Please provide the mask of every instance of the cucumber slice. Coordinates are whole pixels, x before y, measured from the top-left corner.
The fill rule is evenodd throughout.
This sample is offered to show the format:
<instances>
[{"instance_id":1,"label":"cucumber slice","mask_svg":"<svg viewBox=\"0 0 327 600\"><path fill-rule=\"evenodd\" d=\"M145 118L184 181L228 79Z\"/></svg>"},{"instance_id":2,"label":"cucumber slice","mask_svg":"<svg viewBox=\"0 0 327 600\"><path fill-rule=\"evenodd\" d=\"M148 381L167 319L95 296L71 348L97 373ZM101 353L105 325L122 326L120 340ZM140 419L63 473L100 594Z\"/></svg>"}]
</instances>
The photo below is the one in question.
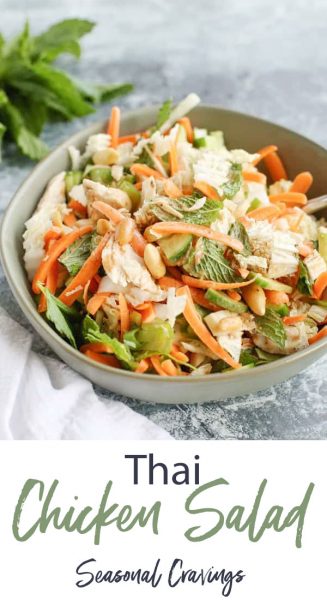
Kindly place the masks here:
<instances>
[{"instance_id":1,"label":"cucumber slice","mask_svg":"<svg viewBox=\"0 0 327 600\"><path fill-rule=\"evenodd\" d=\"M191 245L192 241L192 234L174 234L163 238L157 241L161 250L164 254L168 261L172 264L176 263L185 256L189 249Z\"/></svg>"},{"instance_id":2,"label":"cucumber slice","mask_svg":"<svg viewBox=\"0 0 327 600\"><path fill-rule=\"evenodd\" d=\"M226 294L222 292L211 289L208 289L205 295L206 299L215 304L229 311L239 313L243 313L248 311L248 307L244 303L237 301L233 300Z\"/></svg>"},{"instance_id":3,"label":"cucumber slice","mask_svg":"<svg viewBox=\"0 0 327 600\"><path fill-rule=\"evenodd\" d=\"M82 179L82 172L80 171L67 171L65 177L66 193L69 194L69 193L75 185L79 185L81 183Z\"/></svg>"},{"instance_id":4,"label":"cucumber slice","mask_svg":"<svg viewBox=\"0 0 327 600\"><path fill-rule=\"evenodd\" d=\"M255 283L261 287L268 290L277 291L288 293L291 293L293 290L293 288L276 280L267 277L257 273L252 272L249 274L249 278L255 278Z\"/></svg>"},{"instance_id":5,"label":"cucumber slice","mask_svg":"<svg viewBox=\"0 0 327 600\"><path fill-rule=\"evenodd\" d=\"M86 176L93 181L96 182L100 183L104 185L107 185L112 182L113 177L112 179L111 168L109 167L104 166L102 167L97 166L95 167L91 167L87 172Z\"/></svg>"},{"instance_id":6,"label":"cucumber slice","mask_svg":"<svg viewBox=\"0 0 327 600\"><path fill-rule=\"evenodd\" d=\"M289 315L289 309L287 305L285 304L274 305L272 304L267 304L266 307L266 309L270 309L276 311L280 316L284 317Z\"/></svg>"}]
</instances>

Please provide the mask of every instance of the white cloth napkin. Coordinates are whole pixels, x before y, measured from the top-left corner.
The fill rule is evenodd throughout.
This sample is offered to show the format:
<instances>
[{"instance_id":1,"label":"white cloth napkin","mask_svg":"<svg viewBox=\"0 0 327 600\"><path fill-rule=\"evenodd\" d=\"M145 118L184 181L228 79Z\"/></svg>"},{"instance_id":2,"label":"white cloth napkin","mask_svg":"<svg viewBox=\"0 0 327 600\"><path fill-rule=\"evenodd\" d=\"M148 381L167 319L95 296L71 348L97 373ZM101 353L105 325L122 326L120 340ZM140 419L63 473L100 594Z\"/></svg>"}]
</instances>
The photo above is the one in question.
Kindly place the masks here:
<instances>
[{"instance_id":1,"label":"white cloth napkin","mask_svg":"<svg viewBox=\"0 0 327 600\"><path fill-rule=\"evenodd\" d=\"M113 399L100 400L95 393L91 383L62 363L52 358L36 354L31 348L32 342L32 334L10 318L4 310L0 308L0 439L86 440L95 439L107 440L138 439L170 439L169 434L146 418L138 414L122 403Z\"/></svg>"}]
</instances>

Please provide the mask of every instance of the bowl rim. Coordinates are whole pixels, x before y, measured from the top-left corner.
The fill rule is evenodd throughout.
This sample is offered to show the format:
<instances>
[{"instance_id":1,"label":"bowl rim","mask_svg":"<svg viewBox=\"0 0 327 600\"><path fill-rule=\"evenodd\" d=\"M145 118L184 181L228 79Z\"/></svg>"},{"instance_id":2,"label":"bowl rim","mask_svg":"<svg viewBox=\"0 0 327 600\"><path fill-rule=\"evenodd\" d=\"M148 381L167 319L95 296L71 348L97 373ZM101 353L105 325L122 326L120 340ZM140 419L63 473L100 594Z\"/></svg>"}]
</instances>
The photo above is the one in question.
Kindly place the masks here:
<instances>
[{"instance_id":1,"label":"bowl rim","mask_svg":"<svg viewBox=\"0 0 327 600\"><path fill-rule=\"evenodd\" d=\"M92 131L100 131L105 128L106 121L96 121L75 133L58 145L43 159L35 165L17 189L4 212L0 228L0 256L7 280L17 302L25 315L38 332L40 327L44 332L46 344L48 335L53 341L54 345L58 344L64 352L68 352L71 356L87 366L115 376L119 375L137 380L150 381L160 381L156 374L138 373L105 365L92 360L74 348L59 335L43 318L35 309L31 310L30 306L11 275L7 260L7 252L5 246L4 231L12 215L15 211L17 198L37 175L45 163L52 159L70 146L75 144L79 145L79 141L82 135L91 135ZM222 373L215 373L193 377L189 375L173 376L168 377L164 380L177 384L188 384L210 382L225 382L233 379L236 375L241 378L251 376L253 369L242 368ZM271 125L308 143L320 150L327 153L327 149L303 135L281 125L256 116L210 104L200 104L198 108L205 110L215 110L226 113L232 116L237 115L258 122ZM323 347L327 347L327 336L316 343L290 355L284 356L277 360L254 368L260 370L261 375L275 370L277 365L288 367L302 357L317 353ZM122 118L122 126L125 119L132 115L136 120L139 115L158 109L158 105L147 105L147 106L127 111Z\"/></svg>"}]
</instances>

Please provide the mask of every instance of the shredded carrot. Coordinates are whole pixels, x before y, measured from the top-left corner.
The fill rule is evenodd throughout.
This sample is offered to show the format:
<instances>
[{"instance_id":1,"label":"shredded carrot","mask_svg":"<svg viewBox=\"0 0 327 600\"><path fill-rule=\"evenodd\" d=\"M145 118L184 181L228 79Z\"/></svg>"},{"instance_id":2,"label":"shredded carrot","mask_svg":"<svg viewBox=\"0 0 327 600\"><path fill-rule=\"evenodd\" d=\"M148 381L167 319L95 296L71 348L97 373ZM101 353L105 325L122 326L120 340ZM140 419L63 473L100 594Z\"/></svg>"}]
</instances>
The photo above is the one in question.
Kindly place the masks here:
<instances>
[{"instance_id":1,"label":"shredded carrot","mask_svg":"<svg viewBox=\"0 0 327 600\"><path fill-rule=\"evenodd\" d=\"M92 231L92 226L86 226L75 230L57 240L53 245L47 254L42 260L33 278L32 287L34 293L38 295L39 291L38 283L44 284L49 270L53 264L59 257L75 240Z\"/></svg>"},{"instance_id":2,"label":"shredded carrot","mask_svg":"<svg viewBox=\"0 0 327 600\"><path fill-rule=\"evenodd\" d=\"M113 107L112 107L110 119L108 126L108 132L107 132L111 137L111 147L116 148L118 144L119 133L120 125L120 111L119 107L115 106Z\"/></svg>"},{"instance_id":3,"label":"shredded carrot","mask_svg":"<svg viewBox=\"0 0 327 600\"><path fill-rule=\"evenodd\" d=\"M187 138L188 141L193 144L194 140L194 132L190 119L187 117L182 117L178 122L185 130Z\"/></svg>"},{"instance_id":4,"label":"shredded carrot","mask_svg":"<svg viewBox=\"0 0 327 600\"><path fill-rule=\"evenodd\" d=\"M150 360L152 364L152 365L158 374L162 376L168 376L168 374L162 369L159 357L157 356L153 356L149 358L151 359Z\"/></svg>"},{"instance_id":5,"label":"shredded carrot","mask_svg":"<svg viewBox=\"0 0 327 600\"><path fill-rule=\"evenodd\" d=\"M282 161L278 154L275 152L267 154L264 158L264 162L267 169L271 177L274 182L283 179L285 180L288 179L287 173Z\"/></svg>"},{"instance_id":6,"label":"shredded carrot","mask_svg":"<svg viewBox=\"0 0 327 600\"><path fill-rule=\"evenodd\" d=\"M101 201L97 201L93 202L93 208L94 208L106 216L107 218L112 220L114 224L118 224L124 217L118 210L107 204ZM133 235L131 245L134 250L139 256L143 257L146 243L141 233L135 228Z\"/></svg>"},{"instance_id":7,"label":"shredded carrot","mask_svg":"<svg viewBox=\"0 0 327 600\"><path fill-rule=\"evenodd\" d=\"M310 345L322 339L327 336L327 326L324 326L319 332L313 336L308 340Z\"/></svg>"},{"instance_id":8,"label":"shredded carrot","mask_svg":"<svg viewBox=\"0 0 327 600\"><path fill-rule=\"evenodd\" d=\"M165 359L161 364L161 368L167 375L172 376L177 376L179 373L177 367L176 367L171 359Z\"/></svg>"},{"instance_id":9,"label":"shredded carrot","mask_svg":"<svg viewBox=\"0 0 327 600\"><path fill-rule=\"evenodd\" d=\"M78 297L88 280L92 278L97 272L101 264L101 258L102 252L110 236L109 231L102 239L85 262L75 277L71 281L59 297L62 302L69 306L71 306Z\"/></svg>"},{"instance_id":10,"label":"shredded carrot","mask_svg":"<svg viewBox=\"0 0 327 600\"><path fill-rule=\"evenodd\" d=\"M137 368L135 370L136 373L142 373L146 372L149 368L149 361L146 359L142 359L139 363Z\"/></svg>"},{"instance_id":11,"label":"shredded carrot","mask_svg":"<svg viewBox=\"0 0 327 600\"><path fill-rule=\"evenodd\" d=\"M314 249L313 246L314 245L310 242L304 242L298 246L298 251L299 253L302 257L306 257L312 254Z\"/></svg>"},{"instance_id":12,"label":"shredded carrot","mask_svg":"<svg viewBox=\"0 0 327 600\"><path fill-rule=\"evenodd\" d=\"M160 172L155 169L152 168L147 165L140 163L134 163L130 168L131 173L136 176L143 177L148 177L152 176L156 179L165 179L165 178Z\"/></svg>"},{"instance_id":13,"label":"shredded carrot","mask_svg":"<svg viewBox=\"0 0 327 600\"><path fill-rule=\"evenodd\" d=\"M183 194L186 195L191 195L193 193L194 189L192 185L187 185L183 186Z\"/></svg>"},{"instance_id":14,"label":"shredded carrot","mask_svg":"<svg viewBox=\"0 0 327 600\"><path fill-rule=\"evenodd\" d=\"M77 220L75 215L73 212L69 212L71 213L65 214L63 220L64 224L68 227L73 227L76 223Z\"/></svg>"},{"instance_id":15,"label":"shredded carrot","mask_svg":"<svg viewBox=\"0 0 327 600\"><path fill-rule=\"evenodd\" d=\"M314 295L315 293L316 298L320 299L323 293L327 287L327 271L321 273L318 277L314 284L313 289Z\"/></svg>"},{"instance_id":16,"label":"shredded carrot","mask_svg":"<svg viewBox=\"0 0 327 600\"><path fill-rule=\"evenodd\" d=\"M189 357L183 352L174 344L173 345L170 354L177 360L181 362L189 362Z\"/></svg>"},{"instance_id":17,"label":"shredded carrot","mask_svg":"<svg viewBox=\"0 0 327 600\"><path fill-rule=\"evenodd\" d=\"M77 200L76 200L73 198L71 198L69 202L68 207L74 211L78 216L85 217L87 216L87 207L82 204Z\"/></svg>"},{"instance_id":18,"label":"shredded carrot","mask_svg":"<svg viewBox=\"0 0 327 600\"><path fill-rule=\"evenodd\" d=\"M150 302L148 307L145 309L141 311L142 318L142 322L146 323L154 320L156 315L155 312L154 307L152 302Z\"/></svg>"},{"instance_id":19,"label":"shredded carrot","mask_svg":"<svg viewBox=\"0 0 327 600\"><path fill-rule=\"evenodd\" d=\"M134 186L137 190L141 191L139 190L142 190L142 182L140 181L135 183L134 182Z\"/></svg>"},{"instance_id":20,"label":"shredded carrot","mask_svg":"<svg viewBox=\"0 0 327 600\"><path fill-rule=\"evenodd\" d=\"M193 301L200 306L207 309L212 311L213 312L220 310L220 309L221 308L207 300L205 296L205 292L204 292L200 289L194 287L190 287L190 291Z\"/></svg>"},{"instance_id":21,"label":"shredded carrot","mask_svg":"<svg viewBox=\"0 0 327 600\"><path fill-rule=\"evenodd\" d=\"M241 365L232 358L229 353L225 351L211 334L199 316L194 305L190 291L187 285L178 289L176 293L178 296L182 295L186 295L187 299L185 308L183 313L186 320L195 333L204 344L213 352L230 366L234 368L239 368Z\"/></svg>"},{"instance_id":22,"label":"shredded carrot","mask_svg":"<svg viewBox=\"0 0 327 600\"><path fill-rule=\"evenodd\" d=\"M260 207L251 211L247 213L247 217L250 218L254 219L258 221L265 220L269 220L276 217L280 215L280 211L279 207L271 205L267 205L267 206Z\"/></svg>"},{"instance_id":23,"label":"shredded carrot","mask_svg":"<svg viewBox=\"0 0 327 600\"><path fill-rule=\"evenodd\" d=\"M85 344L80 347L80 351L84 353L88 350L95 351L93 352L112 354L113 350L110 344L106 344L102 342L92 342L94 343L89 343Z\"/></svg>"},{"instance_id":24,"label":"shredded carrot","mask_svg":"<svg viewBox=\"0 0 327 600\"><path fill-rule=\"evenodd\" d=\"M309 172L300 172L295 178L289 190L290 192L294 192L306 194L310 188L313 182L313 177L311 173Z\"/></svg>"},{"instance_id":25,"label":"shredded carrot","mask_svg":"<svg viewBox=\"0 0 327 600\"><path fill-rule=\"evenodd\" d=\"M230 247L239 252L242 252L243 248L242 242L227 235L213 230L206 226L189 223L170 221L160 222L156 223L150 227L150 230L156 233L160 234L160 233L168 235L174 233L189 233L198 237L206 237L206 238L218 241Z\"/></svg>"},{"instance_id":26,"label":"shredded carrot","mask_svg":"<svg viewBox=\"0 0 327 600\"><path fill-rule=\"evenodd\" d=\"M219 194L218 193L215 188L203 181L198 181L194 183L194 188L198 189L198 190L210 199L216 200L220 200Z\"/></svg>"},{"instance_id":27,"label":"shredded carrot","mask_svg":"<svg viewBox=\"0 0 327 600\"><path fill-rule=\"evenodd\" d=\"M85 285L83 291L83 300L85 307L87 306L88 302L88 292L90 287L91 281L91 279L89 279Z\"/></svg>"},{"instance_id":28,"label":"shredded carrot","mask_svg":"<svg viewBox=\"0 0 327 600\"><path fill-rule=\"evenodd\" d=\"M241 300L241 296L237 291L233 290L227 290L227 293L230 298L235 301L239 301Z\"/></svg>"},{"instance_id":29,"label":"shredded carrot","mask_svg":"<svg viewBox=\"0 0 327 600\"><path fill-rule=\"evenodd\" d=\"M277 146L273 145L271 145L264 147L256 152L256 153L260 155L251 163L255 166L263 159L270 154L277 151L278 150Z\"/></svg>"},{"instance_id":30,"label":"shredded carrot","mask_svg":"<svg viewBox=\"0 0 327 600\"><path fill-rule=\"evenodd\" d=\"M303 315L285 316L283 319L284 324L287 325L291 325L296 324L302 322L306 319L307 315L305 314L301 314Z\"/></svg>"},{"instance_id":31,"label":"shredded carrot","mask_svg":"<svg viewBox=\"0 0 327 600\"><path fill-rule=\"evenodd\" d=\"M56 231L52 229L49 229L44 235L43 239L45 248L47 249L50 241L59 239L61 236L62 235L61 232Z\"/></svg>"},{"instance_id":32,"label":"shredded carrot","mask_svg":"<svg viewBox=\"0 0 327 600\"><path fill-rule=\"evenodd\" d=\"M45 285L52 294L55 294L57 288L58 282L59 268L59 264L57 259L50 268L47 276ZM47 301L46 296L42 293L38 307L38 312L41 313L45 312L47 308Z\"/></svg>"},{"instance_id":33,"label":"shredded carrot","mask_svg":"<svg viewBox=\"0 0 327 600\"><path fill-rule=\"evenodd\" d=\"M90 358L97 362L104 364L111 367L120 368L121 366L118 360L115 356L111 355L104 355L90 350L86 350L85 355Z\"/></svg>"},{"instance_id":34,"label":"shredded carrot","mask_svg":"<svg viewBox=\"0 0 327 600\"><path fill-rule=\"evenodd\" d=\"M121 338L122 340L124 335L129 329L130 323L130 319L128 305L125 297L123 293L119 293L119 302L120 322L120 326Z\"/></svg>"},{"instance_id":35,"label":"shredded carrot","mask_svg":"<svg viewBox=\"0 0 327 600\"><path fill-rule=\"evenodd\" d=\"M150 307L151 303L152 302L145 302L141 304L136 306L135 309L137 311L141 311L146 310Z\"/></svg>"},{"instance_id":36,"label":"shredded carrot","mask_svg":"<svg viewBox=\"0 0 327 600\"><path fill-rule=\"evenodd\" d=\"M88 302L86 308L87 312L91 314L91 315L95 315L96 313L101 307L105 300L110 294L109 292L100 292L102 293L97 293L94 295L92 297Z\"/></svg>"},{"instance_id":37,"label":"shredded carrot","mask_svg":"<svg viewBox=\"0 0 327 600\"><path fill-rule=\"evenodd\" d=\"M269 290L265 290L265 293L268 303L277 305L282 304L289 304L290 300L288 295L284 292Z\"/></svg>"},{"instance_id":38,"label":"shredded carrot","mask_svg":"<svg viewBox=\"0 0 327 600\"><path fill-rule=\"evenodd\" d=\"M138 141L141 136L139 135L141 134L132 134L130 135L120 136L118 139L118 145L125 143L130 142L134 144Z\"/></svg>"},{"instance_id":39,"label":"shredded carrot","mask_svg":"<svg viewBox=\"0 0 327 600\"><path fill-rule=\"evenodd\" d=\"M177 280L172 277L165 276L161 278L158 281L159 286L164 289L172 287L177 288L182 286L183 284L182 285L181 281Z\"/></svg>"},{"instance_id":40,"label":"shredded carrot","mask_svg":"<svg viewBox=\"0 0 327 600\"><path fill-rule=\"evenodd\" d=\"M241 288L253 283L254 279L248 280L244 282L227 283L223 283L207 280L199 279L186 275L182 275L182 279L185 284L192 287L203 289L226 290L230 289Z\"/></svg>"},{"instance_id":41,"label":"shredded carrot","mask_svg":"<svg viewBox=\"0 0 327 600\"><path fill-rule=\"evenodd\" d=\"M307 198L304 193L290 192L285 192L283 193L270 195L269 198L271 203L277 203L282 202L289 206L303 206L307 204Z\"/></svg>"},{"instance_id":42,"label":"shredded carrot","mask_svg":"<svg viewBox=\"0 0 327 600\"><path fill-rule=\"evenodd\" d=\"M167 267L167 271L170 276L179 281L181 281L181 274L180 270L176 267L168 265L170 266Z\"/></svg>"},{"instance_id":43,"label":"shredded carrot","mask_svg":"<svg viewBox=\"0 0 327 600\"><path fill-rule=\"evenodd\" d=\"M257 183L266 184L266 176L263 174L259 172L253 171L243 171L243 177L244 181Z\"/></svg>"},{"instance_id":44,"label":"shredded carrot","mask_svg":"<svg viewBox=\"0 0 327 600\"><path fill-rule=\"evenodd\" d=\"M177 152L176 143L172 143L170 148L169 157L170 172L171 176L175 175L178 171L179 168L178 163L178 159Z\"/></svg>"},{"instance_id":45,"label":"shredded carrot","mask_svg":"<svg viewBox=\"0 0 327 600\"><path fill-rule=\"evenodd\" d=\"M164 184L164 191L166 195L167 196L171 198L175 198L175 199L180 197L183 195L183 191L179 189L177 185L170 179L167 179Z\"/></svg>"}]
</instances>

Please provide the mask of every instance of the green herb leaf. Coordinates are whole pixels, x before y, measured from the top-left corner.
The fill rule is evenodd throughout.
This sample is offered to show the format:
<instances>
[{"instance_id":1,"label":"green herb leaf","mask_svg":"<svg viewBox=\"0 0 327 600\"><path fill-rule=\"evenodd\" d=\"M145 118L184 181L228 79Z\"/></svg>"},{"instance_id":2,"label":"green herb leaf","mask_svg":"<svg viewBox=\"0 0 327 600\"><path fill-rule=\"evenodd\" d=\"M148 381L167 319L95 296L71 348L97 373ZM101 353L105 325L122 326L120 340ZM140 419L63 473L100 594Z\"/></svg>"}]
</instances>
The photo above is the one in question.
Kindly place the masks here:
<instances>
[{"instance_id":1,"label":"green herb leaf","mask_svg":"<svg viewBox=\"0 0 327 600\"><path fill-rule=\"evenodd\" d=\"M160 129L161 126L166 122L170 115L172 110L172 101L173 100L169 99L163 103L158 112L158 115L156 124L155 129Z\"/></svg>"},{"instance_id":2,"label":"green herb leaf","mask_svg":"<svg viewBox=\"0 0 327 600\"><path fill-rule=\"evenodd\" d=\"M46 318L52 323L59 334L68 340L71 345L76 348L76 342L71 325L67 319L68 316L74 319L78 318L78 314L74 309L67 306L57 298L43 285L39 284L40 291L45 295L47 302Z\"/></svg>"},{"instance_id":3,"label":"green herb leaf","mask_svg":"<svg viewBox=\"0 0 327 600\"><path fill-rule=\"evenodd\" d=\"M247 256L251 255L252 251L249 237L245 228L243 224L236 220L235 223L231 225L229 232L230 236L241 241L243 245L242 255Z\"/></svg>"},{"instance_id":4,"label":"green herb leaf","mask_svg":"<svg viewBox=\"0 0 327 600\"><path fill-rule=\"evenodd\" d=\"M83 36L91 31L96 24L88 20L76 19L68 19L57 23L49 28L46 32L34 38L34 57L51 63L57 56L63 53L69 53L79 58L81 53L81 49L78 40Z\"/></svg>"},{"instance_id":5,"label":"green herb leaf","mask_svg":"<svg viewBox=\"0 0 327 600\"><path fill-rule=\"evenodd\" d=\"M312 296L313 292L313 283L310 277L309 272L306 266L302 260L300 260L299 263L299 277L297 287L298 289L302 294Z\"/></svg>"},{"instance_id":6,"label":"green herb leaf","mask_svg":"<svg viewBox=\"0 0 327 600\"><path fill-rule=\"evenodd\" d=\"M187 264L183 265L184 269L191 274L196 277L208 280L225 283L233 283L241 280L225 257L223 248L215 241L204 238L199 238L195 248L191 254Z\"/></svg>"},{"instance_id":7,"label":"green herb leaf","mask_svg":"<svg viewBox=\"0 0 327 600\"><path fill-rule=\"evenodd\" d=\"M269 339L275 343L281 348L285 348L286 338L286 334L283 322L281 318L275 310L267 309L264 316L256 316L255 320L258 332L265 336Z\"/></svg>"},{"instance_id":8,"label":"green herb leaf","mask_svg":"<svg viewBox=\"0 0 327 600\"><path fill-rule=\"evenodd\" d=\"M256 346L255 350L259 360L259 364L263 364L275 361L276 360L280 359L282 355L268 353L257 347Z\"/></svg>"},{"instance_id":9,"label":"green herb leaf","mask_svg":"<svg viewBox=\"0 0 327 600\"><path fill-rule=\"evenodd\" d=\"M101 332L99 327L95 320L94 320L88 315L83 319L82 329L82 333L85 340L91 343L101 342L102 343L109 344L118 360L122 363L125 368L132 370L135 368L135 362L128 346L114 338L106 334Z\"/></svg>"},{"instance_id":10,"label":"green herb leaf","mask_svg":"<svg viewBox=\"0 0 327 600\"><path fill-rule=\"evenodd\" d=\"M0 122L0 161L1 163L2 151L2 143L3 137L6 131L6 128L4 124Z\"/></svg>"},{"instance_id":11,"label":"green herb leaf","mask_svg":"<svg viewBox=\"0 0 327 600\"><path fill-rule=\"evenodd\" d=\"M73 82L79 90L85 99L91 102L97 104L106 101L110 101L116 97L127 94L133 90L133 84L110 84L106 85L100 84L93 84L89 82L83 82L75 78L71 78Z\"/></svg>"},{"instance_id":12,"label":"green herb leaf","mask_svg":"<svg viewBox=\"0 0 327 600\"><path fill-rule=\"evenodd\" d=\"M218 218L222 203L218 202L215 200L206 199L205 204L200 208L193 211L188 210L193 207L197 200L202 197L200 194L196 193L191 196L186 196L176 199L167 199L167 204L181 214L180 218L176 215L172 214L165 210L163 206L153 205L150 208L151 212L161 221L183 221L187 223L191 223L201 225L209 225Z\"/></svg>"},{"instance_id":13,"label":"green herb leaf","mask_svg":"<svg viewBox=\"0 0 327 600\"><path fill-rule=\"evenodd\" d=\"M76 240L72 245L67 248L67 250L63 253L59 259L59 262L64 265L67 269L70 275L76 275L90 255L92 250L92 241L93 235L89 233Z\"/></svg>"},{"instance_id":14,"label":"green herb leaf","mask_svg":"<svg viewBox=\"0 0 327 600\"><path fill-rule=\"evenodd\" d=\"M233 163L230 170L229 181L222 186L223 195L228 199L232 199L237 193L240 189L243 181L242 172L242 165L237 163Z\"/></svg>"},{"instance_id":15,"label":"green herb leaf","mask_svg":"<svg viewBox=\"0 0 327 600\"><path fill-rule=\"evenodd\" d=\"M26 127L22 116L18 109L8 101L0 110L2 113L5 124L12 137L22 152L24 154L34 159L38 160L44 157L48 152L48 147Z\"/></svg>"}]
</instances>

